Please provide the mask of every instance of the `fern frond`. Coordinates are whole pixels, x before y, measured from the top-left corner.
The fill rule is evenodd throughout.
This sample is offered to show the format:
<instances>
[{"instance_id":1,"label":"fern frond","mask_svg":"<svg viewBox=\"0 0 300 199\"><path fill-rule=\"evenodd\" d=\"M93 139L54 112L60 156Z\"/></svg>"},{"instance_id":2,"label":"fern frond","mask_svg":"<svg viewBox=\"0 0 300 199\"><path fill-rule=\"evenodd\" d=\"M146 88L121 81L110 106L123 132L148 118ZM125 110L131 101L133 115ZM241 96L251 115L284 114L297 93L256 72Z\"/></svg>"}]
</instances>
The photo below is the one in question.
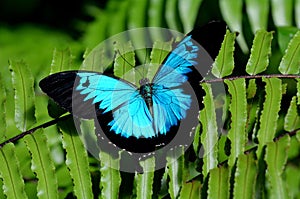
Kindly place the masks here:
<instances>
[{"instance_id":1,"label":"fern frond","mask_svg":"<svg viewBox=\"0 0 300 199\"><path fill-rule=\"evenodd\" d=\"M203 99L203 101L205 105L204 109L200 111L200 115L199 115L202 126L201 142L204 152L202 151L198 152L200 153L204 153L200 155L202 155L204 164L203 165L203 175L206 176L208 175L209 171L217 166L217 158L218 144L217 146L218 138L218 132L216 116L215 108L211 86L207 84L203 84L203 88L206 94Z\"/></svg>"},{"instance_id":2,"label":"fern frond","mask_svg":"<svg viewBox=\"0 0 300 199\"><path fill-rule=\"evenodd\" d=\"M287 135L277 141L268 143L266 149L265 162L266 160L267 168L266 175L269 182L271 186L269 190L270 192L270 197L279 198L289 198L287 190L287 188L284 184L282 175L287 159L287 151L290 145L290 137Z\"/></svg>"},{"instance_id":3,"label":"fern frond","mask_svg":"<svg viewBox=\"0 0 300 199\"><path fill-rule=\"evenodd\" d=\"M30 135L25 136L24 140L31 154L32 162L31 168L36 174L38 179L37 194L39 198L54 198L52 199L58 198L58 188L57 179L53 162L50 157L50 152L48 147L47 142L43 129L39 129L34 135L30 134Z\"/></svg>"},{"instance_id":4,"label":"fern frond","mask_svg":"<svg viewBox=\"0 0 300 199\"><path fill-rule=\"evenodd\" d=\"M230 139L231 143L231 155L230 153L228 164L232 167L235 163L235 159L241 154L245 151L246 141L246 130L245 132L247 116L246 90L245 79L241 79L230 81L226 81L224 82L228 85L228 89L231 96L231 102L229 106L229 110L231 113L231 127L228 133L228 138Z\"/></svg>"},{"instance_id":5,"label":"fern frond","mask_svg":"<svg viewBox=\"0 0 300 199\"><path fill-rule=\"evenodd\" d=\"M63 139L62 140L63 146L66 151L66 164L70 171L71 176L74 184L74 194L79 198L93 198L91 178L89 171L89 166L87 154L86 150L75 128L74 124L72 120L69 120L64 122L60 122L58 126L63 135Z\"/></svg>"},{"instance_id":6,"label":"fern frond","mask_svg":"<svg viewBox=\"0 0 300 199\"><path fill-rule=\"evenodd\" d=\"M20 169L19 162L16 156L15 147L12 143L9 143L0 149L0 168L1 177L3 181L3 189L4 193L7 197L12 199L15 198L24 198L24 199L28 198L25 192L25 188L24 181L21 175Z\"/></svg>"},{"instance_id":7,"label":"fern frond","mask_svg":"<svg viewBox=\"0 0 300 199\"><path fill-rule=\"evenodd\" d=\"M27 65L22 61L10 61L10 69L12 73L13 86L15 89L15 120L17 128L22 131L26 131L36 123L35 112L35 96L33 87L34 83L33 77Z\"/></svg>"},{"instance_id":8,"label":"fern frond","mask_svg":"<svg viewBox=\"0 0 300 199\"><path fill-rule=\"evenodd\" d=\"M101 163L101 169L100 167L101 177L100 185L101 193L101 198L105 199L106 198L116 199L119 198L119 188L121 183L121 179L120 170L116 170L120 168L120 155L118 158L114 158L107 153L102 151L101 150L99 156Z\"/></svg>"}]
</instances>

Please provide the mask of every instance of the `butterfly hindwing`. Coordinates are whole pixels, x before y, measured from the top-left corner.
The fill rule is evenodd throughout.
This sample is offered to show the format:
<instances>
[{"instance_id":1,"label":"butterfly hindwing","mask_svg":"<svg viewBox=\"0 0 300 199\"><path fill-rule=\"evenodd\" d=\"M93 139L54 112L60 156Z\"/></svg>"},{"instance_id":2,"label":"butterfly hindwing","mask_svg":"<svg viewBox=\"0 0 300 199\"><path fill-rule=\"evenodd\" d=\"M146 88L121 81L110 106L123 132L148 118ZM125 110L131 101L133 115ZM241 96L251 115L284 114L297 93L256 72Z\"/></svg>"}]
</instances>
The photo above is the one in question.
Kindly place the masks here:
<instances>
[{"instance_id":1,"label":"butterfly hindwing","mask_svg":"<svg viewBox=\"0 0 300 199\"><path fill-rule=\"evenodd\" d=\"M162 134L166 134L172 126L177 125L180 120L186 117L186 112L190 107L192 101L190 95L183 93L183 90L180 88L172 89L172 90L159 85L153 85L153 93L152 97L153 101L153 114L154 122L156 131Z\"/></svg>"}]
</instances>

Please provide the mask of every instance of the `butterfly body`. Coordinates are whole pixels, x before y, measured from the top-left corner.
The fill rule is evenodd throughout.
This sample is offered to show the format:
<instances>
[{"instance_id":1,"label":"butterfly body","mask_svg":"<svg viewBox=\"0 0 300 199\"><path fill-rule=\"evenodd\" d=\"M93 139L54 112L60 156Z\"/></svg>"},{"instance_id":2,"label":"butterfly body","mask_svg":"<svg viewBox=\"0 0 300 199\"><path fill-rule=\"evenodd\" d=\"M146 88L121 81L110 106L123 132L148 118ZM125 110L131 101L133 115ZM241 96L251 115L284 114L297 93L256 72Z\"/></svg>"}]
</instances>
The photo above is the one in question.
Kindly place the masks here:
<instances>
[{"instance_id":1,"label":"butterfly body","mask_svg":"<svg viewBox=\"0 0 300 199\"><path fill-rule=\"evenodd\" d=\"M149 109L151 109L153 104L152 99L152 90L153 90L152 88L153 84L149 83L149 80L147 79L144 79L140 80L141 87L139 88L139 92L141 96L142 96L146 103L147 107L150 111L151 113L153 112Z\"/></svg>"},{"instance_id":2,"label":"butterfly body","mask_svg":"<svg viewBox=\"0 0 300 199\"><path fill-rule=\"evenodd\" d=\"M202 96L202 91L198 83L202 79L201 72L197 67L202 64L200 57L209 57L197 42L193 40L193 34L189 34L184 38L166 58L151 81L147 78L143 78L139 81L140 85L139 87L123 79L92 71L69 71L53 74L47 77L40 82L40 86L44 92L60 105L75 116L80 118L95 119L96 130L103 133L97 133L101 138L106 137L108 141L123 149L133 152L150 152L171 142L179 134L178 142L184 141L188 136L189 130L186 129L196 126L198 122L199 101L198 96ZM182 130L180 124L185 122L186 124ZM213 62L209 62L208 69Z\"/></svg>"}]
</instances>

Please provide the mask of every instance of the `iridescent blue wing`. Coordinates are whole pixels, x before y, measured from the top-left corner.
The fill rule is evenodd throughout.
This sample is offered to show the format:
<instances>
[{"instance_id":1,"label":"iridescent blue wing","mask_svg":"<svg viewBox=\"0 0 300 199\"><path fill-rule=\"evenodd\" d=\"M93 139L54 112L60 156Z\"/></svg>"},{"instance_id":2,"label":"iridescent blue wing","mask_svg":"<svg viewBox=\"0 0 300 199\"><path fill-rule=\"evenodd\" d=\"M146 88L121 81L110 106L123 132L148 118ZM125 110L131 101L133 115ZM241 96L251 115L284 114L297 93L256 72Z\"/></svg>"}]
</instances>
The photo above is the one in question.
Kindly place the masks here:
<instances>
[{"instance_id":1,"label":"iridescent blue wing","mask_svg":"<svg viewBox=\"0 0 300 199\"><path fill-rule=\"evenodd\" d=\"M194 70L193 67L197 65L197 60L200 56L199 51L199 47L196 42L192 40L192 36L190 35L184 38L167 57L152 80L153 85L153 94L152 98L153 100L154 126L156 127L156 131L160 131L160 134L165 134L169 131L170 127L178 124L178 122L186 117L187 111L190 107L192 102L192 98L190 94L183 89L183 85L188 79L188 73L190 73Z\"/></svg>"},{"instance_id":2,"label":"iridescent blue wing","mask_svg":"<svg viewBox=\"0 0 300 199\"><path fill-rule=\"evenodd\" d=\"M138 138L142 137L147 138L155 136L152 123L153 120L144 100L135 86L126 81L107 76L100 73L83 71L66 71L48 76L40 82L40 88L52 98L61 106L78 117L85 118L95 118L101 114L111 112L114 118L106 125L110 126L110 131L111 131L124 137L128 137L132 136Z\"/></svg>"},{"instance_id":3,"label":"iridescent blue wing","mask_svg":"<svg viewBox=\"0 0 300 199\"><path fill-rule=\"evenodd\" d=\"M153 85L153 93L152 97L153 101L153 115L154 121L155 131L161 134L166 134L172 126L176 126L180 120L186 117L186 111L190 108L192 100L190 95L183 93L183 90L178 88L176 89L170 89L160 85Z\"/></svg>"},{"instance_id":4,"label":"iridescent blue wing","mask_svg":"<svg viewBox=\"0 0 300 199\"><path fill-rule=\"evenodd\" d=\"M214 58L218 55L220 47L224 38L226 31L226 23L222 21L217 21L215 22L211 22L202 27L196 28L189 33L187 35L174 49L165 59L151 82L158 84L162 84L168 87L172 87L180 85L188 80L191 81L190 75L197 81L200 81L202 77L201 75L207 75L211 68Z\"/></svg>"},{"instance_id":5,"label":"iridescent blue wing","mask_svg":"<svg viewBox=\"0 0 300 199\"><path fill-rule=\"evenodd\" d=\"M175 87L187 81L187 74L192 72L192 67L197 64L197 60L199 55L199 47L196 42L193 42L192 36L190 35L185 37L167 57L163 63L154 77L152 81L155 84L160 84L170 88L171 87Z\"/></svg>"},{"instance_id":6,"label":"iridescent blue wing","mask_svg":"<svg viewBox=\"0 0 300 199\"><path fill-rule=\"evenodd\" d=\"M226 24L223 22L212 22L200 28L197 28L190 32L169 54L165 59L152 80L153 85L153 111L154 125L161 135L168 132L171 126L177 125L178 122L187 117L188 110L190 111L193 101L201 100L201 90L199 83L202 78L202 75L207 75L213 63L213 58L215 58L218 53L226 31ZM201 105L199 101L197 105Z\"/></svg>"}]
</instances>

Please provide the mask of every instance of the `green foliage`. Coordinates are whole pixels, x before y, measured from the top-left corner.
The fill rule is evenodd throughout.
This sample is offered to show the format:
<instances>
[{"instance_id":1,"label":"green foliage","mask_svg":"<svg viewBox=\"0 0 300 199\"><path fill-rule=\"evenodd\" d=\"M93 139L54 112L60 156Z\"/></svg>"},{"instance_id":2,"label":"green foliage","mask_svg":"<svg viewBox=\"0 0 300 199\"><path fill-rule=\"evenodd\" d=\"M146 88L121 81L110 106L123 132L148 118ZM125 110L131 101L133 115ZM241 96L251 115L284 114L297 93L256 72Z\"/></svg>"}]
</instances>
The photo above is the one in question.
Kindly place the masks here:
<instances>
[{"instance_id":1,"label":"green foliage","mask_svg":"<svg viewBox=\"0 0 300 199\"><path fill-rule=\"evenodd\" d=\"M113 157L106 153L101 151L99 155L100 156L101 166L100 170L101 174L100 189L101 187L101 198L111 198L113 199L118 198L119 192L119 188L121 183L121 179L120 172L116 169L120 169L119 163L120 165L120 157L116 158Z\"/></svg>"},{"instance_id":2,"label":"green foliage","mask_svg":"<svg viewBox=\"0 0 300 199\"><path fill-rule=\"evenodd\" d=\"M234 187L233 194L234 198L242 198L244 199L249 198L249 199L253 198L255 191L255 187L257 172L257 162L255 159L253 151L252 153L248 153L239 155L236 166L236 170L234 178Z\"/></svg>"},{"instance_id":3,"label":"green foliage","mask_svg":"<svg viewBox=\"0 0 300 199\"><path fill-rule=\"evenodd\" d=\"M137 189L136 194L138 199L151 198L153 194L153 184L155 165L155 159L156 158L152 157L140 162L141 165L144 170L148 172L136 174L136 179L135 183L137 187L135 188Z\"/></svg>"},{"instance_id":4,"label":"green foliage","mask_svg":"<svg viewBox=\"0 0 300 199\"><path fill-rule=\"evenodd\" d=\"M179 147L180 148L175 148L174 150L170 150L168 155L167 158L167 165L168 169L167 171L170 178L169 184L169 188L168 192L169 192L171 198L174 199L178 196L182 183L183 179L184 163L184 157L185 156L181 155L178 159L174 157L178 157L177 153L181 154L183 154L183 148Z\"/></svg>"},{"instance_id":5,"label":"green foliage","mask_svg":"<svg viewBox=\"0 0 300 199\"><path fill-rule=\"evenodd\" d=\"M275 142L271 142L267 144L266 151L265 159L267 166L266 176L270 184L270 188L269 191L270 197L275 198L289 198L288 195L287 188L283 180L282 175L285 166L287 161L287 151L289 147L290 143L290 138L287 134L284 137L279 140Z\"/></svg>"},{"instance_id":6,"label":"green foliage","mask_svg":"<svg viewBox=\"0 0 300 199\"><path fill-rule=\"evenodd\" d=\"M5 108L6 96L6 92L2 82L2 78L0 75L0 94L1 92L0 99L0 129L2 129L2 132L0 132L0 138L1 142L5 140L6 123L5 116L5 112L6 112Z\"/></svg>"},{"instance_id":7,"label":"green foliage","mask_svg":"<svg viewBox=\"0 0 300 199\"><path fill-rule=\"evenodd\" d=\"M230 166L233 166L237 157L245 151L246 139L246 130L245 132L247 115L246 108L246 91L245 80L241 78L231 81L225 80L225 82L228 86L228 90L231 96L231 102L229 106L229 110L231 114L231 125L230 129L228 133L228 137L231 142L231 154L229 158L228 163Z\"/></svg>"},{"instance_id":8,"label":"green foliage","mask_svg":"<svg viewBox=\"0 0 300 199\"><path fill-rule=\"evenodd\" d=\"M13 144L9 143L1 149L0 154L1 173L1 177L3 181L3 191L7 198L27 198L25 191L24 181L21 175L20 170L19 162L16 157L15 151L15 147Z\"/></svg>"},{"instance_id":9,"label":"green foliage","mask_svg":"<svg viewBox=\"0 0 300 199\"><path fill-rule=\"evenodd\" d=\"M59 128L62 133L63 141L62 139L63 146L66 151L66 164L69 169L71 177L73 181L74 187L74 193L77 198L93 198L91 178L90 176L88 160L87 153L80 138L77 133L72 120L67 121L61 122L58 124Z\"/></svg>"},{"instance_id":10,"label":"green foliage","mask_svg":"<svg viewBox=\"0 0 300 199\"><path fill-rule=\"evenodd\" d=\"M217 78L224 78L238 74L250 74L250 79L242 77L225 80L227 96L215 96L214 81L201 83L205 94L202 99L204 106L199 115L200 124L195 130L195 138L192 146L186 152L177 147L181 155L178 159L168 156L166 168L154 172L155 158L149 158L139 163L149 172L127 175L119 171L122 153L117 158L100 151L99 160L87 152L71 121L62 121L57 126L41 129L15 143L9 143L0 149L1 197L14 198L134 198L252 198L256 196L262 198L296 198L300 196L299 189L300 170L299 163L300 136L299 129L300 82L299 78L289 81L283 78L266 77L261 78L256 74L271 74L275 71L287 75L294 74L299 75L300 40L299 33L300 0L292 1L245 0L233 1L219 0L220 14L232 30L227 32L218 56L213 65L212 74ZM0 57L0 140L3 141L63 113L41 93L37 86L40 79L48 74L66 70L77 69L81 62L77 54L87 47L82 69L104 71L103 66L107 66L107 58L105 52L100 52L87 56L91 48L109 36L130 28L153 26L167 27L187 32L209 15L210 9L207 9L208 0L174 0L166 1L148 0L144 1L134 0L117 1L109 0L104 10L93 7L88 8L96 19L87 25L82 39L84 47L63 34L31 27L12 30L0 29L1 52ZM132 38L130 43L115 43L116 54L113 69L115 75L137 83L141 75L139 68L134 68L137 62L145 59L145 54L132 51L134 45L143 43L144 35ZM160 41L161 36L159 31L150 36L155 42L149 58L149 67L144 72L151 79L162 61L170 50L173 41ZM95 138L93 122L82 121L81 134ZM243 52L247 52L252 44L248 60L239 62L241 53L236 47L235 38ZM275 30L267 30L270 24L269 13L273 16ZM223 126L219 126L217 113L222 112ZM129 187L131 190L122 190L122 186ZM51 53L55 47L53 57L51 65ZM13 41L23 41L16 45ZM11 60L8 67L7 60Z\"/></svg>"},{"instance_id":11,"label":"green foliage","mask_svg":"<svg viewBox=\"0 0 300 199\"><path fill-rule=\"evenodd\" d=\"M201 143L205 152L203 155L203 159L204 163L203 168L203 175L206 176L213 167L214 169L217 165L217 142L218 136L217 123L216 118L215 107L212 94L211 85L209 85L203 84L203 88L206 93L205 97L204 97L203 101L206 105L199 115L201 124L202 124L203 131L201 135ZM194 150L197 151L199 150Z\"/></svg>"},{"instance_id":12,"label":"green foliage","mask_svg":"<svg viewBox=\"0 0 300 199\"><path fill-rule=\"evenodd\" d=\"M263 78L263 80L266 84L266 88L265 86L266 92L265 101L263 105L263 108L260 119L260 130L259 128L257 137L259 142L257 153L259 157L260 156L262 151L262 149L266 143L271 142L274 138L276 131L278 121L278 113L280 109L280 105L282 96L282 87L281 80L279 79L273 78L269 79L267 78Z\"/></svg>"},{"instance_id":13,"label":"green foliage","mask_svg":"<svg viewBox=\"0 0 300 199\"><path fill-rule=\"evenodd\" d=\"M251 49L251 53L250 57L246 66L246 69L247 73L251 75L255 75L264 71L265 71L269 63L269 57L271 53L271 42L273 38L273 32L268 32L264 30L259 30L256 34L254 39L253 42L253 46Z\"/></svg>"},{"instance_id":14,"label":"green foliage","mask_svg":"<svg viewBox=\"0 0 300 199\"><path fill-rule=\"evenodd\" d=\"M138 79L137 82L136 82L135 77L135 72L133 69L133 68L135 65L135 59L133 51L133 47L130 41L129 43L122 44L116 43L118 44L115 44L116 51L117 49L120 54L121 55L117 55L115 59L114 70L114 74L118 77L122 78L132 83L134 83L138 83Z\"/></svg>"},{"instance_id":15,"label":"green foliage","mask_svg":"<svg viewBox=\"0 0 300 199\"><path fill-rule=\"evenodd\" d=\"M44 133L43 129L39 129L34 135L27 135L24 140L31 154L32 161L31 166L32 171L36 173L38 181L37 190L37 194L39 198L54 198L52 199L58 198L58 188L57 179L55 173L54 163L50 157L49 149L47 143L46 136L42 133Z\"/></svg>"},{"instance_id":16,"label":"green foliage","mask_svg":"<svg viewBox=\"0 0 300 199\"><path fill-rule=\"evenodd\" d=\"M300 128L300 118L297 111L296 98L296 96L294 96L291 101L290 104L288 111L285 117L284 129L287 131L293 131L299 128Z\"/></svg>"},{"instance_id":17,"label":"green foliage","mask_svg":"<svg viewBox=\"0 0 300 199\"><path fill-rule=\"evenodd\" d=\"M179 198L182 199L199 198L201 193L200 194L201 186L201 182L197 180L191 182L187 182L183 184L181 192Z\"/></svg>"},{"instance_id":18,"label":"green foliage","mask_svg":"<svg viewBox=\"0 0 300 199\"><path fill-rule=\"evenodd\" d=\"M241 34L240 37L236 38L239 43L244 52L248 52L248 48L245 40L243 35L242 26L242 19L243 15L242 13L243 1L241 0L220 0L219 2L221 10L221 11L226 22L232 22L228 24L230 28L231 28L236 31L237 31Z\"/></svg>"},{"instance_id":19,"label":"green foliage","mask_svg":"<svg viewBox=\"0 0 300 199\"><path fill-rule=\"evenodd\" d=\"M246 0L245 2L246 6L246 10L249 17L249 22L251 25L253 33L254 33L258 30L263 29L267 29L268 20L269 8L269 0Z\"/></svg>"},{"instance_id":20,"label":"green foliage","mask_svg":"<svg viewBox=\"0 0 300 199\"><path fill-rule=\"evenodd\" d=\"M229 194L230 184L229 182L230 178L230 171L229 167L228 167L224 165L220 166L211 170L210 173L208 185L208 198L226 199L229 198Z\"/></svg>"},{"instance_id":21,"label":"green foliage","mask_svg":"<svg viewBox=\"0 0 300 199\"><path fill-rule=\"evenodd\" d=\"M234 51L234 47L236 35L235 33L231 33L228 29L224 38L224 42L223 42L221 47L220 52L215 60L214 64L213 65L212 72L216 77L221 78L222 78L231 74L234 68L234 60L233 55Z\"/></svg>"},{"instance_id":22,"label":"green foliage","mask_svg":"<svg viewBox=\"0 0 300 199\"><path fill-rule=\"evenodd\" d=\"M167 55L171 50L172 49L171 45L172 41L168 42L161 42L157 41L155 42L154 42L150 57L151 61L150 63L151 67L149 67L147 77L150 79L152 79L154 76L159 67L159 64L156 63L162 63L162 62Z\"/></svg>"},{"instance_id":23,"label":"green foliage","mask_svg":"<svg viewBox=\"0 0 300 199\"><path fill-rule=\"evenodd\" d=\"M24 62L19 62L11 61L10 65L10 69L12 73L12 78L13 86L15 89L15 119L17 128L21 131L24 131L29 129L36 121L35 114L35 100L33 86L33 77L29 69L25 64Z\"/></svg>"},{"instance_id":24,"label":"green foliage","mask_svg":"<svg viewBox=\"0 0 300 199\"><path fill-rule=\"evenodd\" d=\"M284 56L283 57L279 67L279 71L283 74L298 74L300 69L299 65L300 59L300 50L299 46L300 40L300 31L298 31L290 42L288 46Z\"/></svg>"}]
</instances>

